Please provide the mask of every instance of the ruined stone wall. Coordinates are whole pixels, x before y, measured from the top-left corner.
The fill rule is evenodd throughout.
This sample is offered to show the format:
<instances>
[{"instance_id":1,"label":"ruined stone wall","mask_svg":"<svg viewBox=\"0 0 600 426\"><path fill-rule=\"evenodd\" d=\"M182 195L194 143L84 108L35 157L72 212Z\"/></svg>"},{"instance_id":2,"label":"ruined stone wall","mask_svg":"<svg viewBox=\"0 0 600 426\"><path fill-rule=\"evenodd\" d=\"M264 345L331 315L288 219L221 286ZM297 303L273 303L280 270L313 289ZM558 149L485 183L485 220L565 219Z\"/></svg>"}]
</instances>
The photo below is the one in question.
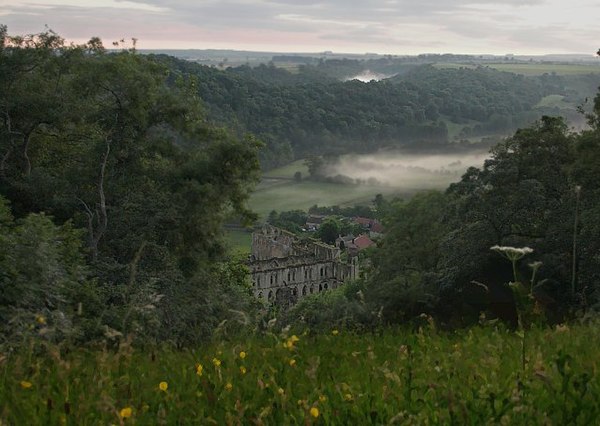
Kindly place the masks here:
<instances>
[{"instance_id":1,"label":"ruined stone wall","mask_svg":"<svg viewBox=\"0 0 600 426\"><path fill-rule=\"evenodd\" d=\"M307 295L336 288L348 279L355 279L358 275L358 263L354 260L349 264L340 261L340 250L336 247L305 240L300 240L294 235L270 226L253 234L252 256L249 265L252 277L254 295L265 302L290 306Z\"/></svg>"},{"instance_id":2,"label":"ruined stone wall","mask_svg":"<svg viewBox=\"0 0 600 426\"><path fill-rule=\"evenodd\" d=\"M295 254L294 243L295 239L295 235L286 231L266 224L261 230L253 233L252 236L252 249L251 254L255 260L263 260L275 258L283 258Z\"/></svg>"}]
</instances>

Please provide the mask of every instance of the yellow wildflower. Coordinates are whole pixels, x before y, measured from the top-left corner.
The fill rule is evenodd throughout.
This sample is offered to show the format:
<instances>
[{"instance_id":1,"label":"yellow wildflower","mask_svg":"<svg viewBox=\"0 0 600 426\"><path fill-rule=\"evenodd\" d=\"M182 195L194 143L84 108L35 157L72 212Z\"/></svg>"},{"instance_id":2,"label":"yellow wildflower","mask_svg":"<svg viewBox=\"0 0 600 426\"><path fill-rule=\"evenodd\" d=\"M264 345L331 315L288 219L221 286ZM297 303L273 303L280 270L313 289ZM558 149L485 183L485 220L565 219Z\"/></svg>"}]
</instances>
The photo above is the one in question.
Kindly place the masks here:
<instances>
[{"instance_id":1,"label":"yellow wildflower","mask_svg":"<svg viewBox=\"0 0 600 426\"><path fill-rule=\"evenodd\" d=\"M294 359L290 359L289 361L289 365L292 367L294 367L296 364L296 360Z\"/></svg>"},{"instance_id":2,"label":"yellow wildflower","mask_svg":"<svg viewBox=\"0 0 600 426\"><path fill-rule=\"evenodd\" d=\"M319 401L322 403L326 402L327 401L327 397L324 395L320 395L319 397Z\"/></svg>"},{"instance_id":3,"label":"yellow wildflower","mask_svg":"<svg viewBox=\"0 0 600 426\"><path fill-rule=\"evenodd\" d=\"M23 380L20 383L21 388L25 389L29 389L33 386L31 382Z\"/></svg>"},{"instance_id":4,"label":"yellow wildflower","mask_svg":"<svg viewBox=\"0 0 600 426\"><path fill-rule=\"evenodd\" d=\"M333 329L335 330L332 330L332 335L333 335L335 336L339 334L339 331L337 329Z\"/></svg>"},{"instance_id":5,"label":"yellow wildflower","mask_svg":"<svg viewBox=\"0 0 600 426\"><path fill-rule=\"evenodd\" d=\"M225 390L229 392L233 389L233 385L229 382L225 385Z\"/></svg>"},{"instance_id":6,"label":"yellow wildflower","mask_svg":"<svg viewBox=\"0 0 600 426\"><path fill-rule=\"evenodd\" d=\"M45 325L46 323L46 318L43 316L41 315L37 315L35 319L37 323L41 325Z\"/></svg>"},{"instance_id":7,"label":"yellow wildflower","mask_svg":"<svg viewBox=\"0 0 600 426\"><path fill-rule=\"evenodd\" d=\"M284 348L291 350L294 348L295 343L299 341L300 339L295 335L293 335L287 339L283 344Z\"/></svg>"},{"instance_id":8,"label":"yellow wildflower","mask_svg":"<svg viewBox=\"0 0 600 426\"><path fill-rule=\"evenodd\" d=\"M221 361L217 358L213 358L212 363L213 361L214 366L218 368L221 366Z\"/></svg>"},{"instance_id":9,"label":"yellow wildflower","mask_svg":"<svg viewBox=\"0 0 600 426\"><path fill-rule=\"evenodd\" d=\"M247 370L245 366L240 366L239 369L241 374L244 375L246 374Z\"/></svg>"},{"instance_id":10,"label":"yellow wildflower","mask_svg":"<svg viewBox=\"0 0 600 426\"><path fill-rule=\"evenodd\" d=\"M166 392L168 389L168 383L164 381L161 381L159 384L159 389L162 391Z\"/></svg>"},{"instance_id":11,"label":"yellow wildflower","mask_svg":"<svg viewBox=\"0 0 600 426\"><path fill-rule=\"evenodd\" d=\"M125 407L121 409L119 413L121 418L128 418L132 416L132 408L130 407Z\"/></svg>"},{"instance_id":12,"label":"yellow wildflower","mask_svg":"<svg viewBox=\"0 0 600 426\"><path fill-rule=\"evenodd\" d=\"M352 394L348 393L347 392L344 396L344 399L347 401L352 401L353 399L353 398Z\"/></svg>"},{"instance_id":13,"label":"yellow wildflower","mask_svg":"<svg viewBox=\"0 0 600 426\"><path fill-rule=\"evenodd\" d=\"M283 395L285 392L283 388L278 388L278 391L277 391L279 395Z\"/></svg>"},{"instance_id":14,"label":"yellow wildflower","mask_svg":"<svg viewBox=\"0 0 600 426\"><path fill-rule=\"evenodd\" d=\"M203 366L201 364L197 364L196 367L196 373L198 376L202 376L203 372Z\"/></svg>"},{"instance_id":15,"label":"yellow wildflower","mask_svg":"<svg viewBox=\"0 0 600 426\"><path fill-rule=\"evenodd\" d=\"M310 415L315 418L319 417L319 411L317 407L312 407L310 410Z\"/></svg>"},{"instance_id":16,"label":"yellow wildflower","mask_svg":"<svg viewBox=\"0 0 600 426\"><path fill-rule=\"evenodd\" d=\"M246 353L245 351L241 351L239 354L240 359L245 359L247 354Z\"/></svg>"}]
</instances>

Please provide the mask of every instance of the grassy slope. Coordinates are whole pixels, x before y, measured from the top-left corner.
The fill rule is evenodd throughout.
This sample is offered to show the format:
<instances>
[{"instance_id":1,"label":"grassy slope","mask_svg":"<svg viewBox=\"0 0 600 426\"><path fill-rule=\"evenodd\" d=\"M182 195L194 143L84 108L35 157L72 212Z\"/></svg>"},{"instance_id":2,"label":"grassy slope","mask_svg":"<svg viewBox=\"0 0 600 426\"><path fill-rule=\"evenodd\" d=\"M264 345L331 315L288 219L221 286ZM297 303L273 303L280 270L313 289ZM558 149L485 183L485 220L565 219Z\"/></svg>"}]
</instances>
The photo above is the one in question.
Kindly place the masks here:
<instances>
[{"instance_id":1,"label":"grassy slope","mask_svg":"<svg viewBox=\"0 0 600 426\"><path fill-rule=\"evenodd\" d=\"M125 343L117 351L76 349L66 352L48 345L40 346L36 355L32 350L0 356L0 423L7 424L134 424L389 424L593 424L600 416L600 341L597 337L598 324L573 326L569 329L535 329L525 333L525 366L522 365L522 339L512 332L480 327L451 334L438 333L424 321L422 334L388 330L377 334L346 334L343 330L337 335L299 336L299 341L287 348L285 336L267 335L255 337L235 338L185 351L155 348L135 350ZM131 408L131 418L119 419L122 408ZM161 381L168 385L166 392L159 389ZM202 364L202 375L197 374L197 365Z\"/></svg>"}]
</instances>

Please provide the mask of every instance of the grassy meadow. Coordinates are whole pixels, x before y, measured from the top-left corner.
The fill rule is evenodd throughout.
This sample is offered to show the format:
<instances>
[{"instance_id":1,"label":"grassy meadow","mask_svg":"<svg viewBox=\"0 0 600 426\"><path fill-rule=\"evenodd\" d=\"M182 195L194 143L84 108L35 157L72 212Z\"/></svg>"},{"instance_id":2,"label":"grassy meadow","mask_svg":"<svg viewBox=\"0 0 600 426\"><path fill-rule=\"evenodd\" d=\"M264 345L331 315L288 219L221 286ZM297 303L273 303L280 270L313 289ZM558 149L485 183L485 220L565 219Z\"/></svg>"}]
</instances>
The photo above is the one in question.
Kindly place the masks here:
<instances>
[{"instance_id":1,"label":"grassy meadow","mask_svg":"<svg viewBox=\"0 0 600 426\"><path fill-rule=\"evenodd\" d=\"M558 75L581 75L593 73L600 73L600 66L592 64L559 64L548 62L517 63L513 62L501 63L492 62L490 63L467 64L459 63L436 63L434 66L441 69L448 68L475 68L479 66L486 66L497 70L530 76L536 76L554 73Z\"/></svg>"},{"instance_id":2,"label":"grassy meadow","mask_svg":"<svg viewBox=\"0 0 600 426\"><path fill-rule=\"evenodd\" d=\"M451 333L437 332L432 320L424 318L420 331L388 330L372 334L354 334L332 329L328 335L262 333L256 336L223 338L220 342L182 351L165 348L134 349L127 340L115 347L92 349L59 347L37 342L24 351L0 355L0 425L170 424L255 424L259 425L314 424L346 425L351 424L561 424L580 425L593 424L600 416L600 371L598 324L563 326L525 331L523 339L519 334L489 325Z\"/></svg>"},{"instance_id":3,"label":"grassy meadow","mask_svg":"<svg viewBox=\"0 0 600 426\"><path fill-rule=\"evenodd\" d=\"M402 178L395 179L385 184L350 184L315 181L305 179L309 174L303 160L298 160L288 165L266 172L261 181L251 196L249 205L252 210L258 213L261 221L265 220L269 213L273 210L281 212L295 209L308 210L312 205L327 206L337 205L344 206L351 206L371 203L377 194L381 194L385 196L406 198L421 190L446 188L449 183L459 178L427 171L416 171L404 174ZM293 179L294 174L299 171L304 178L299 182ZM339 157L341 161L349 160L352 164L353 156L348 155ZM389 153L391 157L398 157L398 154Z\"/></svg>"},{"instance_id":4,"label":"grassy meadow","mask_svg":"<svg viewBox=\"0 0 600 426\"><path fill-rule=\"evenodd\" d=\"M409 191L402 191L395 187L379 185L356 185L309 181L296 182L292 180L285 180L264 178L251 197L249 204L252 210L259 214L261 220L265 219L272 210L283 211L298 209L305 210L316 204L320 206L369 204L376 194L391 195L402 195L410 193Z\"/></svg>"}]
</instances>

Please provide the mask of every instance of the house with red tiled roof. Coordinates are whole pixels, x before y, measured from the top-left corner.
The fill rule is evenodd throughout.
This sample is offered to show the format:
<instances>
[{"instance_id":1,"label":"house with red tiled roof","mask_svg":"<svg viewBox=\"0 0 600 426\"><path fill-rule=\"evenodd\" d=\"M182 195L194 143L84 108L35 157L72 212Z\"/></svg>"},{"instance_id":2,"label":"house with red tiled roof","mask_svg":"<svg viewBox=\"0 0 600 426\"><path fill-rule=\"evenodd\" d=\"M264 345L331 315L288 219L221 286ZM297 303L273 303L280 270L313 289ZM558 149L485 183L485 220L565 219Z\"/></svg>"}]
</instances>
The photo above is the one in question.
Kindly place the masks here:
<instances>
[{"instance_id":1,"label":"house with red tiled roof","mask_svg":"<svg viewBox=\"0 0 600 426\"><path fill-rule=\"evenodd\" d=\"M349 243L346 244L346 248L348 252L349 256L353 257L358 255L359 252L367 248L375 245L375 242L370 239L368 235L362 234L357 237L352 239Z\"/></svg>"},{"instance_id":2,"label":"house with red tiled roof","mask_svg":"<svg viewBox=\"0 0 600 426\"><path fill-rule=\"evenodd\" d=\"M380 236L384 231L384 229L380 222L376 219L367 218L363 217L354 217L353 222L358 224L362 226L366 230L368 230L371 236L376 237Z\"/></svg>"}]
</instances>

